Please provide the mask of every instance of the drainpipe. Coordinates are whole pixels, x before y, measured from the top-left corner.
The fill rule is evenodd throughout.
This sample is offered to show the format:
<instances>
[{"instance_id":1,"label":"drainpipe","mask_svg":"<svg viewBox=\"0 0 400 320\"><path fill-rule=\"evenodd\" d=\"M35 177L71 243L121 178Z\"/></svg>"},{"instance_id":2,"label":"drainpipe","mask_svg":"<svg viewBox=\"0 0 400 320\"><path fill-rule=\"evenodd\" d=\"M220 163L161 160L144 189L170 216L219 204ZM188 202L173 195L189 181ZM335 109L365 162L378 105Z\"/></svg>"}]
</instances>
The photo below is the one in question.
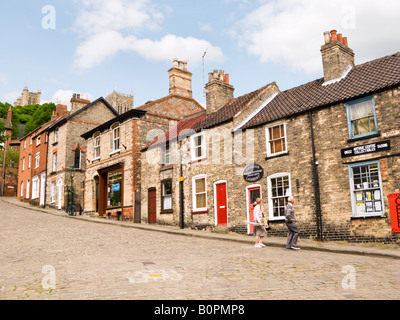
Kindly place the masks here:
<instances>
[{"instance_id":1,"label":"drainpipe","mask_svg":"<svg viewBox=\"0 0 400 320\"><path fill-rule=\"evenodd\" d=\"M179 212L179 225L180 229L184 229L184 201L183 178L183 174L182 155L182 142L178 142L178 139L177 141L179 144L179 162L180 166L179 185L179 207L180 205Z\"/></svg>"},{"instance_id":2,"label":"drainpipe","mask_svg":"<svg viewBox=\"0 0 400 320\"><path fill-rule=\"evenodd\" d=\"M314 185L315 202L316 218L317 234L317 238L319 241L323 241L322 224L322 218L320 198L320 191L319 184L318 167L317 169L318 163L316 159L315 148L314 134L312 113L310 110L308 114L309 117L311 133L312 151L312 157L313 155L312 164L312 169Z\"/></svg>"}]
</instances>

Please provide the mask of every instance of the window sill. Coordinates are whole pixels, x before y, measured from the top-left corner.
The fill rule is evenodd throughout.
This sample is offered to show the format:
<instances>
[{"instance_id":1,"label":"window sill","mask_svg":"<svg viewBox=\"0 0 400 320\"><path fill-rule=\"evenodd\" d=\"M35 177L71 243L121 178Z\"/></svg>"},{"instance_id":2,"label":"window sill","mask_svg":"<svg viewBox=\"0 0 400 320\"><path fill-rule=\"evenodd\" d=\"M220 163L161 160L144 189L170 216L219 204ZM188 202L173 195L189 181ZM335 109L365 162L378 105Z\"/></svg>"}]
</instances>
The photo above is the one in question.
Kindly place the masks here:
<instances>
[{"instance_id":1,"label":"window sill","mask_svg":"<svg viewBox=\"0 0 400 320\"><path fill-rule=\"evenodd\" d=\"M281 157L286 156L290 155L289 154L288 152L284 152L284 153L277 154L275 155L271 155L266 157L265 160L268 160Z\"/></svg>"},{"instance_id":2,"label":"window sill","mask_svg":"<svg viewBox=\"0 0 400 320\"><path fill-rule=\"evenodd\" d=\"M94 158L90 161L93 163L97 161L100 161L102 159L99 157L95 158Z\"/></svg>"},{"instance_id":3,"label":"window sill","mask_svg":"<svg viewBox=\"0 0 400 320\"><path fill-rule=\"evenodd\" d=\"M203 158L195 159L189 162L190 164L195 163L196 163L207 160L207 158L205 157Z\"/></svg>"},{"instance_id":4,"label":"window sill","mask_svg":"<svg viewBox=\"0 0 400 320\"><path fill-rule=\"evenodd\" d=\"M164 171L173 169L173 165L172 164L170 165L161 165L159 171Z\"/></svg>"},{"instance_id":5,"label":"window sill","mask_svg":"<svg viewBox=\"0 0 400 320\"><path fill-rule=\"evenodd\" d=\"M208 213L208 209L203 209L205 210L194 210L190 213L193 214L197 214Z\"/></svg>"},{"instance_id":6,"label":"window sill","mask_svg":"<svg viewBox=\"0 0 400 320\"><path fill-rule=\"evenodd\" d=\"M357 137L351 138L347 140L347 143L350 143L358 141L365 140L372 138L380 137L382 135L379 133L380 132L376 133L370 135Z\"/></svg>"},{"instance_id":7,"label":"window sill","mask_svg":"<svg viewBox=\"0 0 400 320\"><path fill-rule=\"evenodd\" d=\"M110 157L114 155L115 154L119 154L120 153L120 149L113 151L110 153L109 152Z\"/></svg>"},{"instance_id":8,"label":"window sill","mask_svg":"<svg viewBox=\"0 0 400 320\"><path fill-rule=\"evenodd\" d=\"M164 210L163 210L159 213L164 214L173 214L173 210L171 209L166 210L168 209Z\"/></svg>"},{"instance_id":9,"label":"window sill","mask_svg":"<svg viewBox=\"0 0 400 320\"><path fill-rule=\"evenodd\" d=\"M376 214L378 215L362 216L354 217L354 216L350 218L351 222L353 220L359 220L370 219L383 218L387 218L386 215Z\"/></svg>"}]
</instances>

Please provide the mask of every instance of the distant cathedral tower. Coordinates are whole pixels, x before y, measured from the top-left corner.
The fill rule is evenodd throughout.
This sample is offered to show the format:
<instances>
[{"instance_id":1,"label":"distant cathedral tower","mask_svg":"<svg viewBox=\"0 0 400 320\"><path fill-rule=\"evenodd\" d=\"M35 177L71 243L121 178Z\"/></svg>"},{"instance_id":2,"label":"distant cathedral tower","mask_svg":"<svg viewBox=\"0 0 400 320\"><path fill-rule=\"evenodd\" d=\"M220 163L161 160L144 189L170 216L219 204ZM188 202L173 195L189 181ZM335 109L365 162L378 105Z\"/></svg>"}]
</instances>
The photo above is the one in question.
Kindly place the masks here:
<instances>
[{"instance_id":1,"label":"distant cathedral tower","mask_svg":"<svg viewBox=\"0 0 400 320\"><path fill-rule=\"evenodd\" d=\"M131 94L126 94L118 93L115 86L114 90L111 94L107 94L106 101L120 114L122 114L134 108L134 99L132 91Z\"/></svg>"},{"instance_id":2,"label":"distant cathedral tower","mask_svg":"<svg viewBox=\"0 0 400 320\"><path fill-rule=\"evenodd\" d=\"M38 92L34 93L35 92L29 92L28 87L29 86L25 86L20 97L14 102L14 106L23 106L36 104L40 104L41 100L41 91L39 88Z\"/></svg>"}]
</instances>

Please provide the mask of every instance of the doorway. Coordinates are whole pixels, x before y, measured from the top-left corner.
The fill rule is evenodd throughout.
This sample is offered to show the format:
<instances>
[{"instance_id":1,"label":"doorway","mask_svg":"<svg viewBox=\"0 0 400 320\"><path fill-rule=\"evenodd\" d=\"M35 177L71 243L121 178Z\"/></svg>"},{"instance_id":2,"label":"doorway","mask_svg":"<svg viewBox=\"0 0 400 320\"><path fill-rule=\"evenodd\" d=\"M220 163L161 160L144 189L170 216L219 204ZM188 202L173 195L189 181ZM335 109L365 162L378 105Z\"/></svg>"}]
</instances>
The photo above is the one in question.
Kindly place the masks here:
<instances>
[{"instance_id":1,"label":"doorway","mask_svg":"<svg viewBox=\"0 0 400 320\"><path fill-rule=\"evenodd\" d=\"M254 225L251 223L254 223L254 213L255 203L257 198L262 198L261 187L260 185L256 185L252 186L246 188L247 211L248 232L249 235L253 234Z\"/></svg>"},{"instance_id":2,"label":"doorway","mask_svg":"<svg viewBox=\"0 0 400 320\"><path fill-rule=\"evenodd\" d=\"M214 184L215 210L215 224L218 226L224 226L228 225L228 216L227 193L227 183L226 181L222 181Z\"/></svg>"},{"instance_id":3,"label":"doorway","mask_svg":"<svg viewBox=\"0 0 400 320\"><path fill-rule=\"evenodd\" d=\"M148 223L151 224L155 224L157 223L156 210L157 206L156 197L156 189L154 188L152 188L148 190Z\"/></svg>"}]
</instances>

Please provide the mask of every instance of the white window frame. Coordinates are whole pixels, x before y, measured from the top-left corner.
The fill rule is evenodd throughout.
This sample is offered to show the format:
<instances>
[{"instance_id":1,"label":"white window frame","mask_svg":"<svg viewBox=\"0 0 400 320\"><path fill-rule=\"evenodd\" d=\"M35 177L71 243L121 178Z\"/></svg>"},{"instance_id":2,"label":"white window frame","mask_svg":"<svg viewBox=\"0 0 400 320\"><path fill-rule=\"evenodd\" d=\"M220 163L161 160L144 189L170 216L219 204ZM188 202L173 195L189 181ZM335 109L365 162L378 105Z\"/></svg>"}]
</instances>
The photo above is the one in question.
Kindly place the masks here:
<instances>
[{"instance_id":1,"label":"white window frame","mask_svg":"<svg viewBox=\"0 0 400 320\"><path fill-rule=\"evenodd\" d=\"M100 135L96 135L95 137L94 135L94 143L94 156L93 160L96 160L101 158L100 155L100 151L101 151L100 147L101 143L101 137Z\"/></svg>"},{"instance_id":2,"label":"white window frame","mask_svg":"<svg viewBox=\"0 0 400 320\"><path fill-rule=\"evenodd\" d=\"M113 146L112 144L113 152L111 153L119 152L120 150L120 140L121 132L119 124L118 126L115 126L112 130L112 140ZM118 148L116 148L116 144L118 141ZM116 136L116 132L118 131L118 136Z\"/></svg>"},{"instance_id":3,"label":"white window frame","mask_svg":"<svg viewBox=\"0 0 400 320\"><path fill-rule=\"evenodd\" d=\"M162 165L168 165L172 164L171 157L171 146L169 142L167 142L162 146L161 151L162 149L161 153L162 161L161 160ZM168 156L168 160L167 162L167 158Z\"/></svg>"},{"instance_id":4,"label":"white window frame","mask_svg":"<svg viewBox=\"0 0 400 320\"><path fill-rule=\"evenodd\" d=\"M29 199L30 187L30 181L28 178L27 182L26 193L25 197L27 198L25 199Z\"/></svg>"},{"instance_id":5,"label":"white window frame","mask_svg":"<svg viewBox=\"0 0 400 320\"><path fill-rule=\"evenodd\" d=\"M53 154L52 169L53 169L52 172L56 172L57 170L58 153L59 152L54 152Z\"/></svg>"},{"instance_id":6,"label":"white window frame","mask_svg":"<svg viewBox=\"0 0 400 320\"><path fill-rule=\"evenodd\" d=\"M25 157L23 157L22 162L22 171L26 170L25 169Z\"/></svg>"},{"instance_id":7,"label":"white window frame","mask_svg":"<svg viewBox=\"0 0 400 320\"><path fill-rule=\"evenodd\" d=\"M352 213L354 218L363 217L381 217L385 215L385 205L383 189L381 168L379 159L376 161L367 161L353 164L349 165L349 173L350 185L352 208ZM353 168L358 167L367 166L371 165L378 165L378 174L379 174L377 183L379 183L379 186L374 187L374 185L370 186L368 184L368 180L366 186L355 186L354 179ZM358 213L357 208L357 202L369 203L370 202L373 207L376 208L376 204L373 202L380 202L381 210L379 211L375 211L367 212L366 207L363 213ZM361 201L357 201L356 192L363 192L362 199ZM364 195L364 190L366 193L370 192L371 197L370 201L365 200ZM379 195L380 199L376 199L375 191L379 191L381 193ZM374 195L371 194L374 193Z\"/></svg>"},{"instance_id":8,"label":"white window frame","mask_svg":"<svg viewBox=\"0 0 400 320\"><path fill-rule=\"evenodd\" d=\"M35 168L36 170L39 166L40 164L40 152L38 152L35 157Z\"/></svg>"},{"instance_id":9,"label":"white window frame","mask_svg":"<svg viewBox=\"0 0 400 320\"><path fill-rule=\"evenodd\" d=\"M28 170L31 166L31 154L29 154L28 159Z\"/></svg>"},{"instance_id":10,"label":"white window frame","mask_svg":"<svg viewBox=\"0 0 400 320\"><path fill-rule=\"evenodd\" d=\"M59 130L57 127L54 132L54 143L57 143L58 141L58 136Z\"/></svg>"},{"instance_id":11,"label":"white window frame","mask_svg":"<svg viewBox=\"0 0 400 320\"><path fill-rule=\"evenodd\" d=\"M271 175L267 177L268 191L268 200L269 216L269 220L273 221L284 220L285 218L284 216L274 217L273 205L272 188L272 184L271 180L277 178L285 177L287 176L288 177L289 185L289 194L285 194L285 195L281 197L288 197L292 195L291 177L290 173L286 172L282 172L284 173L278 173Z\"/></svg>"},{"instance_id":12,"label":"white window frame","mask_svg":"<svg viewBox=\"0 0 400 320\"><path fill-rule=\"evenodd\" d=\"M36 139L36 146L39 146L41 142L40 136L39 135Z\"/></svg>"},{"instance_id":13,"label":"white window frame","mask_svg":"<svg viewBox=\"0 0 400 320\"><path fill-rule=\"evenodd\" d=\"M32 178L32 199L36 199L39 198L39 176L36 176Z\"/></svg>"},{"instance_id":14,"label":"white window frame","mask_svg":"<svg viewBox=\"0 0 400 320\"><path fill-rule=\"evenodd\" d=\"M191 155L191 160L193 161L197 161L206 159L206 139L205 132L200 132L200 133L193 135L190 137ZM201 144L196 146L195 143L195 139L199 137L201 137ZM199 149L197 148L201 148L201 152L200 156L196 156L196 149Z\"/></svg>"},{"instance_id":15,"label":"white window frame","mask_svg":"<svg viewBox=\"0 0 400 320\"><path fill-rule=\"evenodd\" d=\"M193 208L193 212L206 211L207 209L207 178L205 174L201 174L203 175L198 175L192 178L192 198ZM204 193L205 195L205 200L206 206L204 207L198 207L197 204L197 200L196 195L201 194L203 193L196 193L196 180L201 180L199 179L204 179L205 181L205 189Z\"/></svg>"},{"instance_id":16,"label":"white window frame","mask_svg":"<svg viewBox=\"0 0 400 320\"><path fill-rule=\"evenodd\" d=\"M267 155L268 157L280 155L289 153L288 152L287 137L286 122L280 122L266 127L266 145ZM269 129L279 126L282 126L283 124L284 136L285 144L285 148L286 150L279 152L272 153L270 144L271 138L269 133Z\"/></svg>"},{"instance_id":17,"label":"white window frame","mask_svg":"<svg viewBox=\"0 0 400 320\"><path fill-rule=\"evenodd\" d=\"M24 194L24 189L23 191L24 187L24 183L22 180L21 184L20 197L23 198Z\"/></svg>"}]
</instances>

